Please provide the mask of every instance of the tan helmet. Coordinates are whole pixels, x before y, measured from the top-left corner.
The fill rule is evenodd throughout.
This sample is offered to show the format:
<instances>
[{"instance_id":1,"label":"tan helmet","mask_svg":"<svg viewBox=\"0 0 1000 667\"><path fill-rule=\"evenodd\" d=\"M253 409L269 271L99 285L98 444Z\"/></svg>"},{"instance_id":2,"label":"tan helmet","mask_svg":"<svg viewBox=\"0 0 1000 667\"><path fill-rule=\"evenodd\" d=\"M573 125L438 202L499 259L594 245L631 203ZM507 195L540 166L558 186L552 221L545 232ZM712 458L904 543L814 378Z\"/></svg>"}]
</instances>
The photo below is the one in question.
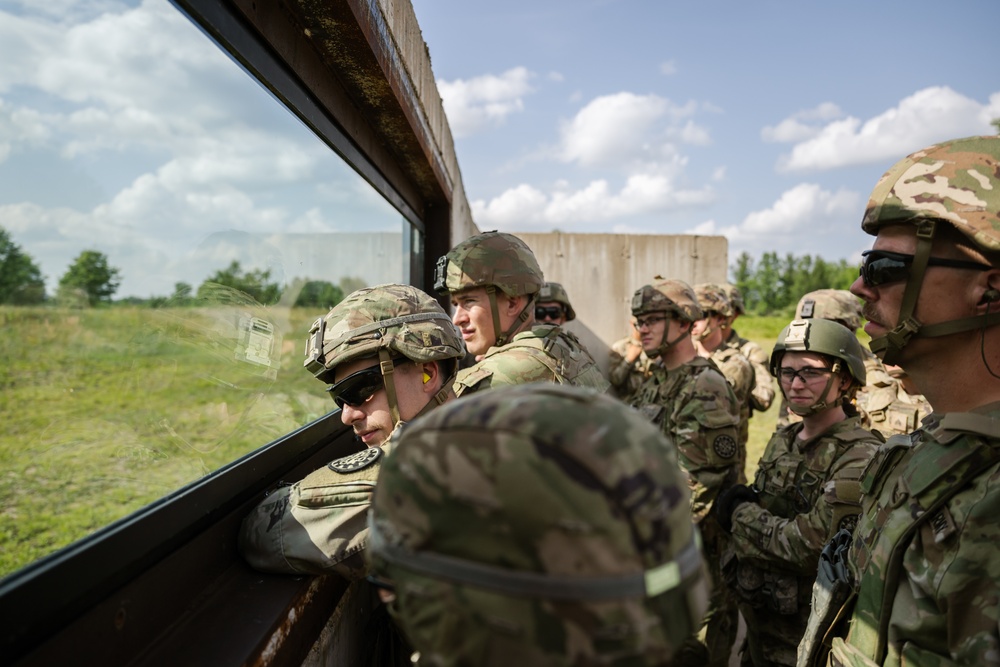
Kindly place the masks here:
<instances>
[{"instance_id":1,"label":"tan helmet","mask_svg":"<svg viewBox=\"0 0 1000 667\"><path fill-rule=\"evenodd\" d=\"M694 291L690 285L680 280L660 280L651 285L645 285L634 293L631 304L631 308L633 316L657 312L666 312L668 316L688 322L694 322L704 316Z\"/></svg>"},{"instance_id":2,"label":"tan helmet","mask_svg":"<svg viewBox=\"0 0 1000 667\"><path fill-rule=\"evenodd\" d=\"M312 324L307 341L304 366L323 382L332 384L337 366L359 359L371 357L379 360L394 422L399 423L398 406L395 399L395 387L391 376L393 359L402 357L418 363L454 359L464 355L465 350L461 334L436 300L416 287L399 284L386 284L355 291ZM450 387L451 381L446 379L443 386Z\"/></svg>"},{"instance_id":3,"label":"tan helmet","mask_svg":"<svg viewBox=\"0 0 1000 667\"><path fill-rule=\"evenodd\" d=\"M549 666L555 665L664 665L697 627L707 606L709 585L697 529L693 526L688 486L673 443L637 412L605 394L572 386L531 384L492 389L443 406L403 430L398 446L384 459L369 516L369 555L373 577L392 585L396 594L388 609L427 664Z\"/></svg>"},{"instance_id":4,"label":"tan helmet","mask_svg":"<svg viewBox=\"0 0 1000 667\"><path fill-rule=\"evenodd\" d=\"M917 247L910 265L914 267L907 280L898 322L889 334L872 340L869 347L887 364L896 364L902 350L912 337L936 337L998 324L1000 319L995 313L985 317L969 317L925 326L913 317L934 237L942 224L953 227L986 253L1000 251L1000 136L978 136L944 142L913 153L890 168L876 185L870 197L862 223L864 232L876 235L881 227L889 225L911 225L916 229Z\"/></svg>"},{"instance_id":5,"label":"tan helmet","mask_svg":"<svg viewBox=\"0 0 1000 667\"><path fill-rule=\"evenodd\" d=\"M727 292L724 286L716 283L700 283L694 286L694 289L698 303L703 312L703 316L706 317L713 313L715 313L727 318L732 316L734 311Z\"/></svg>"},{"instance_id":6,"label":"tan helmet","mask_svg":"<svg viewBox=\"0 0 1000 667\"><path fill-rule=\"evenodd\" d=\"M554 302L561 304L564 308L565 312L565 321L570 321L575 319L576 315L565 289L560 283L552 282L545 282L542 286L538 293L537 299L537 303Z\"/></svg>"},{"instance_id":7,"label":"tan helmet","mask_svg":"<svg viewBox=\"0 0 1000 667\"><path fill-rule=\"evenodd\" d=\"M738 286L730 283L722 283L723 286L726 291L735 315L741 315L745 314L745 303L741 291Z\"/></svg>"},{"instance_id":8,"label":"tan helmet","mask_svg":"<svg viewBox=\"0 0 1000 667\"><path fill-rule=\"evenodd\" d=\"M795 319L823 319L835 321L841 324L852 332L856 332L862 325L862 302L848 290L826 289L820 289L806 294L798 302L795 313Z\"/></svg>"}]
</instances>

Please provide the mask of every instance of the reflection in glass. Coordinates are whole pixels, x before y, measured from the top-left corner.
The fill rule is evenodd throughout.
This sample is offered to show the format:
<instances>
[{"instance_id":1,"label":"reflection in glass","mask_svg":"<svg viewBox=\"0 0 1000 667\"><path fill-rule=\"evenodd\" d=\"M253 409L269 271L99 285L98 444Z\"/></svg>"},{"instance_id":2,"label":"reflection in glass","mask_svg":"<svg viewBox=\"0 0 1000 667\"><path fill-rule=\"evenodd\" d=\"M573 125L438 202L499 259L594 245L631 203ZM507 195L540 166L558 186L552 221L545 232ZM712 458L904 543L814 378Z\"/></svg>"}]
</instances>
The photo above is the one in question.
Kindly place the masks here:
<instances>
[{"instance_id":1,"label":"reflection in glass","mask_svg":"<svg viewBox=\"0 0 1000 667\"><path fill-rule=\"evenodd\" d=\"M361 286L408 280L412 252L422 252L422 240L402 216L165 0L126 2L80 0L55 4L0 2L0 25L8 26L0 44L0 229L44 275L46 302L34 305L0 305L0 403L2 476L0 480L0 575L4 575L183 486L327 412L332 407L321 386L302 366L302 349L309 324L344 295ZM58 284L83 251L98 251L121 279L109 302L93 307Z\"/></svg>"}]
</instances>

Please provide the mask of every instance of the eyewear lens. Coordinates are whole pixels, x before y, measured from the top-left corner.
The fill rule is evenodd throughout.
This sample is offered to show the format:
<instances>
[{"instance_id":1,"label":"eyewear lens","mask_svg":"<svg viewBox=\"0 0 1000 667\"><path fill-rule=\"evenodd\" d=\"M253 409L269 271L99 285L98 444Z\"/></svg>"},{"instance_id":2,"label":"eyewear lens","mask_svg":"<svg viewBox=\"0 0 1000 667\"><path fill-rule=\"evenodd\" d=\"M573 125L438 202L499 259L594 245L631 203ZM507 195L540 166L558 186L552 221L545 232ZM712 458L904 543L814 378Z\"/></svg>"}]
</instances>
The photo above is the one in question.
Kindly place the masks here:
<instances>
[{"instance_id":1,"label":"eyewear lens","mask_svg":"<svg viewBox=\"0 0 1000 667\"><path fill-rule=\"evenodd\" d=\"M831 369L808 367L797 370L789 367L781 367L779 370L779 377L782 382L790 385L797 378L806 384L810 384L826 376L832 372Z\"/></svg>"},{"instance_id":2,"label":"eyewear lens","mask_svg":"<svg viewBox=\"0 0 1000 667\"><path fill-rule=\"evenodd\" d=\"M650 327L655 324L665 321L667 318L664 316L651 316L646 318L637 318L635 323L636 329L640 329L644 327Z\"/></svg>"},{"instance_id":3,"label":"eyewear lens","mask_svg":"<svg viewBox=\"0 0 1000 667\"><path fill-rule=\"evenodd\" d=\"M869 250L862 253L862 262L859 273L865 285L869 287L873 287L894 282L905 280L909 277L911 265L914 259L914 255L880 250ZM932 257L928 259L927 265L941 267L976 270L990 270L991 266L977 262Z\"/></svg>"},{"instance_id":4,"label":"eyewear lens","mask_svg":"<svg viewBox=\"0 0 1000 667\"><path fill-rule=\"evenodd\" d=\"M553 306L549 307L535 307L535 318L538 320L553 319L558 319L562 317L563 311L561 307L557 306Z\"/></svg>"}]
</instances>

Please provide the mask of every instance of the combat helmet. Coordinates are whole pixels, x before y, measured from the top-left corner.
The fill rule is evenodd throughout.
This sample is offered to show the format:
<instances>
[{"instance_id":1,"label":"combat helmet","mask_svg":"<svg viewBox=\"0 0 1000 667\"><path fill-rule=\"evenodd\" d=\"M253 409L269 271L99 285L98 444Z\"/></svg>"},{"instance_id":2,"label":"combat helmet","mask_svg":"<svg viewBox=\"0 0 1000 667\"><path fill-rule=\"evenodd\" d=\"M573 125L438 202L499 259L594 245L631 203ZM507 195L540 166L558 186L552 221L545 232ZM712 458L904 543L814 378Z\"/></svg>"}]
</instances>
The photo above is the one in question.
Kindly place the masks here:
<instances>
[{"instance_id":1,"label":"combat helmet","mask_svg":"<svg viewBox=\"0 0 1000 667\"><path fill-rule=\"evenodd\" d=\"M512 234L492 231L470 237L439 258L435 268L434 290L439 294L454 294L470 288L482 287L486 289L490 303L497 346L505 344L513 334L533 313L532 309L534 297L540 290L544 281L543 274L532 251L525 242ZM495 293L497 288L510 297L528 296L527 303L508 331L501 333L499 313Z\"/></svg>"},{"instance_id":2,"label":"combat helmet","mask_svg":"<svg viewBox=\"0 0 1000 667\"><path fill-rule=\"evenodd\" d=\"M660 280L652 284L643 286L634 293L631 302L631 311L633 316L638 317L645 314L661 312L666 313L667 317L690 323L700 319L704 316L694 291L690 285L680 280ZM671 341L666 340L666 329L663 339L657 349L646 355L654 358L660 356L683 338L689 336L688 330L682 331L678 337Z\"/></svg>"},{"instance_id":3,"label":"combat helmet","mask_svg":"<svg viewBox=\"0 0 1000 667\"><path fill-rule=\"evenodd\" d=\"M575 319L576 315L569 299L568 294L562 284L554 282L544 282L538 293L537 299L537 303L554 302L561 304L564 308L565 312L565 321L570 321Z\"/></svg>"},{"instance_id":4,"label":"combat helmet","mask_svg":"<svg viewBox=\"0 0 1000 667\"><path fill-rule=\"evenodd\" d=\"M849 401L853 396L855 391L866 384L866 370L864 360L864 353L855 334L837 322L826 319L796 319L784 328L778 336L769 360L769 370L774 377L779 377L781 359L786 351L812 352L832 358L834 362L822 395L825 398L809 406L798 406L789 401L789 409L802 417L826 410L830 405L825 399L826 394L837 379L841 370L846 369L853 382L852 389L841 396L840 401Z\"/></svg>"},{"instance_id":5,"label":"combat helmet","mask_svg":"<svg viewBox=\"0 0 1000 667\"><path fill-rule=\"evenodd\" d=\"M905 288L898 323L888 334L872 340L869 347L887 364L896 364L902 349L912 337L935 337L1000 324L1000 315L992 313L984 317L970 317L925 326L913 316L934 239L943 225L950 225L982 251L993 253L1000 250L1000 136L980 136L947 141L913 153L890 168L876 185L870 197L862 223L862 230L875 236L883 226L905 224L916 228L917 244L913 259L898 260L912 267ZM966 268L991 268L987 265L968 262Z\"/></svg>"},{"instance_id":6,"label":"combat helmet","mask_svg":"<svg viewBox=\"0 0 1000 667\"><path fill-rule=\"evenodd\" d=\"M323 382L332 383L336 367L355 360L370 357L378 359L394 425L400 422L394 384L392 378L394 360L404 358L417 363L455 359L464 354L464 346L460 333L437 301L416 287L399 284L384 284L358 290L350 294L325 316L317 319L310 328L306 346L304 366ZM453 378L444 379L442 392L450 391ZM435 405L445 399L439 395L428 405Z\"/></svg>"},{"instance_id":7,"label":"combat helmet","mask_svg":"<svg viewBox=\"0 0 1000 667\"><path fill-rule=\"evenodd\" d=\"M722 285L726 292L733 310L733 314L737 316L745 314L745 305L741 291L738 286L730 283L723 283Z\"/></svg>"},{"instance_id":8,"label":"combat helmet","mask_svg":"<svg viewBox=\"0 0 1000 667\"><path fill-rule=\"evenodd\" d=\"M820 289L806 294L799 300L795 313L795 319L823 319L837 321L852 332L856 332L862 325L862 305L859 299L848 290L826 289Z\"/></svg>"},{"instance_id":9,"label":"combat helmet","mask_svg":"<svg viewBox=\"0 0 1000 667\"><path fill-rule=\"evenodd\" d=\"M396 595L389 610L424 662L440 665L658 665L666 662L682 642L699 628L709 588L697 530L692 524L688 489L672 442L642 416L611 397L579 387L533 384L494 389L453 402L408 425L398 446L384 461L369 517L369 554L374 579L391 585Z\"/></svg>"}]
</instances>

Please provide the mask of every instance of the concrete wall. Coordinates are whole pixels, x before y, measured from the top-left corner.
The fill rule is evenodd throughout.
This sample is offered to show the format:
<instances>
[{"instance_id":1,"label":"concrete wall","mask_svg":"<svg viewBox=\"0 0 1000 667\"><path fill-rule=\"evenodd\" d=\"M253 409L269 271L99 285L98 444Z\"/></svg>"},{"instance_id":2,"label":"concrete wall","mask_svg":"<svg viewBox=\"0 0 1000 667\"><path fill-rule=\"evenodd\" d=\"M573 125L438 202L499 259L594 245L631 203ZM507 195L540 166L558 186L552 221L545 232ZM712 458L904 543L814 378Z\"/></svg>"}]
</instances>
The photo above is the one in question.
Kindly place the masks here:
<instances>
[{"instance_id":1,"label":"concrete wall","mask_svg":"<svg viewBox=\"0 0 1000 667\"><path fill-rule=\"evenodd\" d=\"M595 234L515 233L533 249L547 280L563 284L577 313L578 323L568 327L581 337L602 365L608 346L629 333L631 296L636 289L653 281L655 276L681 279L693 284L701 282L725 282L728 275L728 241L721 236Z\"/></svg>"}]
</instances>

